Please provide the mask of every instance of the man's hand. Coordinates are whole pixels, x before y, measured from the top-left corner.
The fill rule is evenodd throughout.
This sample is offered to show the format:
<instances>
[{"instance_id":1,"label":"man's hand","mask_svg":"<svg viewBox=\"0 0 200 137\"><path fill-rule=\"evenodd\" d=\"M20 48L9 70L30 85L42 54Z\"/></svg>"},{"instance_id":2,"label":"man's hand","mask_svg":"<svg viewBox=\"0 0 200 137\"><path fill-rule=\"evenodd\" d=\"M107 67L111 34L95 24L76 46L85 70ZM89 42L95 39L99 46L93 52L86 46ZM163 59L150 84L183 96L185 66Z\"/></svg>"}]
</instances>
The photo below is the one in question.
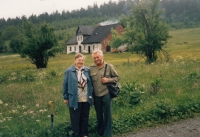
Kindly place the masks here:
<instances>
[{"instance_id":1,"label":"man's hand","mask_svg":"<svg viewBox=\"0 0 200 137\"><path fill-rule=\"evenodd\" d=\"M109 82L108 78L104 77L102 79L102 83L108 83Z\"/></svg>"}]
</instances>

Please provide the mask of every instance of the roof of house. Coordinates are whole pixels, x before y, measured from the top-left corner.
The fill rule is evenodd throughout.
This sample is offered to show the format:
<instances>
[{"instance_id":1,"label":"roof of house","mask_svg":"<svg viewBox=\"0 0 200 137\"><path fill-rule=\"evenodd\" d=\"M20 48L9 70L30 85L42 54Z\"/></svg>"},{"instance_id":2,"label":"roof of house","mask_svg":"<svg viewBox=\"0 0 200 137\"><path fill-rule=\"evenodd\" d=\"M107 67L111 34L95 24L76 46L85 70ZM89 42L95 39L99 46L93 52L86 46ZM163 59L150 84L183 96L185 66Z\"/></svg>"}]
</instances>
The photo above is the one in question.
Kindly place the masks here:
<instances>
[{"instance_id":1,"label":"roof of house","mask_svg":"<svg viewBox=\"0 0 200 137\"><path fill-rule=\"evenodd\" d=\"M97 27L91 26L89 26L79 25L76 32L76 36L81 35L79 34L84 35L91 35L95 29Z\"/></svg>"},{"instance_id":2,"label":"roof of house","mask_svg":"<svg viewBox=\"0 0 200 137\"><path fill-rule=\"evenodd\" d=\"M78 44L77 40L77 36L75 36L68 41L67 42L67 43L65 44L70 45Z\"/></svg>"},{"instance_id":3,"label":"roof of house","mask_svg":"<svg viewBox=\"0 0 200 137\"><path fill-rule=\"evenodd\" d=\"M77 38L75 38L79 35L83 35L88 37L87 38L83 40L82 44L100 43L111 33L111 29L115 29L119 24L110 24L112 25L100 26L95 27L91 26L87 26L79 25L76 32L76 36L75 36L66 43L68 45L72 45L77 44Z\"/></svg>"},{"instance_id":4,"label":"roof of house","mask_svg":"<svg viewBox=\"0 0 200 137\"><path fill-rule=\"evenodd\" d=\"M119 24L111 24L113 25L99 26L93 31L93 32L90 37L89 37L82 42L82 44L98 43L101 43L105 37L106 37L111 33L111 29L115 29Z\"/></svg>"}]
</instances>

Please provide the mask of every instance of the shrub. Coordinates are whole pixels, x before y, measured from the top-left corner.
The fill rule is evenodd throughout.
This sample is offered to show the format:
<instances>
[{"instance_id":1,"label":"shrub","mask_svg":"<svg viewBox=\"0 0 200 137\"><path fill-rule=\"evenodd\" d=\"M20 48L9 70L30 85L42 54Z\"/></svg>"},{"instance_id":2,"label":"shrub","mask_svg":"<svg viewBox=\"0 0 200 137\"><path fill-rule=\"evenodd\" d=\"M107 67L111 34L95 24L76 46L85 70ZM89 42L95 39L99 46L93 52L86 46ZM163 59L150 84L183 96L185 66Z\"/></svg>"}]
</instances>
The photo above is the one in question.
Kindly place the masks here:
<instances>
[{"instance_id":1,"label":"shrub","mask_svg":"<svg viewBox=\"0 0 200 137\"><path fill-rule=\"evenodd\" d=\"M157 78L152 82L151 83L151 84L149 92L151 94L157 94L161 88L162 87L161 84L161 80Z\"/></svg>"},{"instance_id":2,"label":"shrub","mask_svg":"<svg viewBox=\"0 0 200 137\"><path fill-rule=\"evenodd\" d=\"M119 105L130 106L135 105L141 102L142 100L142 96L141 96L143 92L143 88L140 85L136 84L136 81L132 81L130 82L126 82L122 85L121 90L120 96L119 96L115 99L115 103Z\"/></svg>"}]
</instances>

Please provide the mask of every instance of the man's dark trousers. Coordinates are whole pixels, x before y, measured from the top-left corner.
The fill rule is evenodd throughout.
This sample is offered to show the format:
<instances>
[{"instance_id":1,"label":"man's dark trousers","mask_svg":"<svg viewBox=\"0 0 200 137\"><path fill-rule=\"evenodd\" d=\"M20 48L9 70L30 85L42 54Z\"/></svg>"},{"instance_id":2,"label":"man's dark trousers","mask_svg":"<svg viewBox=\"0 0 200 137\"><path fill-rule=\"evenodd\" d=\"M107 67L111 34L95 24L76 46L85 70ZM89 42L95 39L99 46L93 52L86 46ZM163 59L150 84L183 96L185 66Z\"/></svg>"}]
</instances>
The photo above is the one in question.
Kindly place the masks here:
<instances>
[{"instance_id":1,"label":"man's dark trousers","mask_svg":"<svg viewBox=\"0 0 200 137\"><path fill-rule=\"evenodd\" d=\"M97 128L97 132L100 136L107 137L112 137L112 125L111 108L111 99L110 94L106 94L106 95L99 97L95 96L94 99L94 104L96 112L97 120L98 123Z\"/></svg>"},{"instance_id":2,"label":"man's dark trousers","mask_svg":"<svg viewBox=\"0 0 200 137\"><path fill-rule=\"evenodd\" d=\"M88 124L89 114L90 106L88 102L79 102L78 105L78 109L70 108L69 106L70 117L72 129L74 136L75 137L80 137L87 136L88 134Z\"/></svg>"}]
</instances>

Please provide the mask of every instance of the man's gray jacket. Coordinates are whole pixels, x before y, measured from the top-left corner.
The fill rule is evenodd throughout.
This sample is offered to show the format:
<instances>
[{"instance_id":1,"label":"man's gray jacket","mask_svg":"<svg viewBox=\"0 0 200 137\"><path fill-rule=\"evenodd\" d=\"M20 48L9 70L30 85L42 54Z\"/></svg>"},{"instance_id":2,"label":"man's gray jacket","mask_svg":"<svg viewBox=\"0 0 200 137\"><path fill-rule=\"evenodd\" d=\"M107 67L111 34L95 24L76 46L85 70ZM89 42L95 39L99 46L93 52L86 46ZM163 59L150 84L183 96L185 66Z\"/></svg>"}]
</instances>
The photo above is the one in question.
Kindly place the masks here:
<instances>
[{"instance_id":1,"label":"man's gray jacket","mask_svg":"<svg viewBox=\"0 0 200 137\"><path fill-rule=\"evenodd\" d=\"M101 77L102 78L104 76L105 64L107 64L107 66L105 77L108 78L109 82L115 82L115 83L119 81L119 76L115 69L114 70L114 66L112 64L108 64L105 61L104 64L101 68L98 68L96 64L91 65L90 68L90 73L92 80L94 92L95 97L96 96L100 96L98 97L108 94L108 91L106 83L102 83Z\"/></svg>"}]
</instances>

